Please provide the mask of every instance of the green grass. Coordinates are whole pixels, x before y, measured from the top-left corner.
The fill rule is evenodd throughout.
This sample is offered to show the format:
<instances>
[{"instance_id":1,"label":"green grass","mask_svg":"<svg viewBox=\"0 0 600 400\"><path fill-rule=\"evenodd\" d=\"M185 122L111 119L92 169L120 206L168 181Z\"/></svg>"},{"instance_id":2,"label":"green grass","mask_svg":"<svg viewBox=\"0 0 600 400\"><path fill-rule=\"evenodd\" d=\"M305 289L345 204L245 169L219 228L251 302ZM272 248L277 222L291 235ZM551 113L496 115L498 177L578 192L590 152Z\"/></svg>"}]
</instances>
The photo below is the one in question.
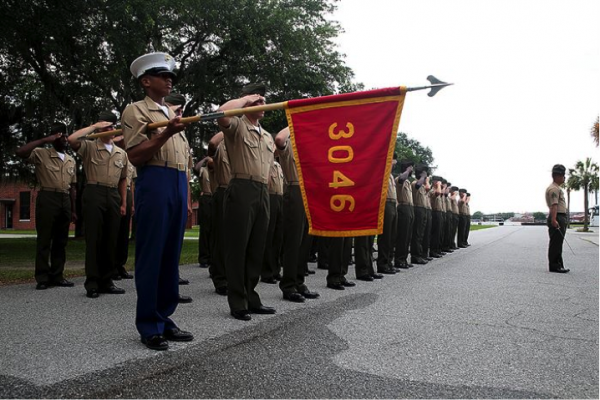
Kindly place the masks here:
<instances>
[{"instance_id":1,"label":"green grass","mask_svg":"<svg viewBox=\"0 0 600 400\"><path fill-rule=\"evenodd\" d=\"M480 230L485 229L498 227L495 225L471 225L470 227L470 231Z\"/></svg>"},{"instance_id":2,"label":"green grass","mask_svg":"<svg viewBox=\"0 0 600 400\"><path fill-rule=\"evenodd\" d=\"M34 280L34 270L36 246L36 238L4 238L0 237L0 285L15 283L29 282ZM66 249L66 254L67 262L65 268L65 275L68 277L84 276L85 246L85 241L82 239L70 239ZM198 241L184 240L183 246L180 259L180 264L190 264L197 263L198 251ZM135 242L131 241L129 247L129 257L126 267L129 271L133 269L135 261Z\"/></svg>"}]
</instances>

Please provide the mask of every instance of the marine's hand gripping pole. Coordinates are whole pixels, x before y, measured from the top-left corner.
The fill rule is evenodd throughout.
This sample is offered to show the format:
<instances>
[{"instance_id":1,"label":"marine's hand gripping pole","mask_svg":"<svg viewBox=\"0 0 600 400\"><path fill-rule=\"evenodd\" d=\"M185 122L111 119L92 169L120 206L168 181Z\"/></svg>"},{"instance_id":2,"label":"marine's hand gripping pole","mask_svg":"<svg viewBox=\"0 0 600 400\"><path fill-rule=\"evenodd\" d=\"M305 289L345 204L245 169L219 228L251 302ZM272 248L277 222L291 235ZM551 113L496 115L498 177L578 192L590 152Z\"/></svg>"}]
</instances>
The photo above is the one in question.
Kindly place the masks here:
<instances>
[{"instance_id":1,"label":"marine's hand gripping pole","mask_svg":"<svg viewBox=\"0 0 600 400\"><path fill-rule=\"evenodd\" d=\"M212 120L224 117L230 117L250 113L283 109L288 108L288 101L283 102L223 111L218 111L210 113L197 115L196 116L181 118L181 123L187 124L196 122ZM431 75L426 78L432 84L427 86L413 87L407 87L405 91L409 92L427 89L431 89L427 96L433 97L439 90L445 87L454 84L441 81ZM114 136L122 134L122 129L96 133L81 137L80 139L91 139L108 136ZM147 125L147 130L152 130L158 128L167 126L170 121L166 120L161 122L151 123Z\"/></svg>"}]
</instances>

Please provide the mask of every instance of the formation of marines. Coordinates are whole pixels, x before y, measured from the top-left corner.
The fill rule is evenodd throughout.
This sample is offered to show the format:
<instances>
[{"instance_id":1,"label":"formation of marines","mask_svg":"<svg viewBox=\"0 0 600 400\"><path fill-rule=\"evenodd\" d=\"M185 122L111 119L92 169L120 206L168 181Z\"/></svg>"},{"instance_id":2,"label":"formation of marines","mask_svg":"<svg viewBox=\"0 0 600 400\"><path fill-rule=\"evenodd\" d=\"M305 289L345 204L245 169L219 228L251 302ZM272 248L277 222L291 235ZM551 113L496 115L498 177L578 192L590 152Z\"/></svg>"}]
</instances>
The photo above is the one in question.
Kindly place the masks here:
<instances>
[{"instance_id":1,"label":"formation of marines","mask_svg":"<svg viewBox=\"0 0 600 400\"><path fill-rule=\"evenodd\" d=\"M135 278L137 296L136 325L142 341L149 349L166 350L170 341L191 341L194 335L181 329L170 319L178 304L192 300L179 295L179 285L187 283L179 278L179 260L187 218L193 212L189 184L193 172L200 182L198 266L208 269L217 294L227 297L231 317L246 321L254 314L274 314L276 309L263 304L256 289L259 281L279 285L284 300L301 303L320 296L308 288L304 277L314 272L307 268L312 248L318 249L317 268L327 269L326 288L342 291L357 284L347 279L349 265L355 263L356 280L370 282L428 262L469 245L470 193L431 173L430 166L400 159L400 175L390 174L382 234L376 237L378 251L374 251L375 237L338 238L314 237L310 236L288 127L273 135L260 124L265 112L247 113L241 117L222 117L217 120L220 131L209 141L207 156L194 164L181 117L186 97L171 93L175 78L173 58L164 53L150 53L136 59L129 69L145 91L146 98L126 107L121 118L122 136L84 140L87 134L114 129L118 119L112 111L101 113L97 122L68 136L64 124L53 125L51 136L26 144L16 153L33 164L41 187L36 206L37 251L35 266L36 288L42 290L52 286L74 286L63 275L69 225L74 219L75 160L66 153L68 143L81 159L87 182L83 194L83 216L85 223L85 286L87 298L96 298L102 294L120 294L126 291L116 286L114 280ZM265 104L265 84L249 84L242 89L240 98L228 101L218 109L224 111ZM129 274L125 267L132 214L136 220L135 275ZM147 129L148 123L169 121L165 128ZM52 144L53 148L41 148L45 144Z\"/></svg>"}]
</instances>

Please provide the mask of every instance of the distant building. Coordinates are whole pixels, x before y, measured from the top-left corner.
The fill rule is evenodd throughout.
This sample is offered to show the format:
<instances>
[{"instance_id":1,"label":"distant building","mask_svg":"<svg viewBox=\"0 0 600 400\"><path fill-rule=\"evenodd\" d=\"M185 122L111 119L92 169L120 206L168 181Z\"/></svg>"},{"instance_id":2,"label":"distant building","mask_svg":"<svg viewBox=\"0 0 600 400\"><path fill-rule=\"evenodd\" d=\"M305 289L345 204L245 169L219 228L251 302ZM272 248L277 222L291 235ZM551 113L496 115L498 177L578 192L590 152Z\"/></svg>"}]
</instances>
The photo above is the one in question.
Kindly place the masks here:
<instances>
[{"instance_id":1,"label":"distant building","mask_svg":"<svg viewBox=\"0 0 600 400\"><path fill-rule=\"evenodd\" d=\"M2 182L0 185L0 230L35 230L35 206L39 188L30 186L30 184L21 182ZM192 203L192 213L187 222L187 228L191 228L193 225L197 225L198 217L198 201ZM74 230L74 224L70 227Z\"/></svg>"}]
</instances>

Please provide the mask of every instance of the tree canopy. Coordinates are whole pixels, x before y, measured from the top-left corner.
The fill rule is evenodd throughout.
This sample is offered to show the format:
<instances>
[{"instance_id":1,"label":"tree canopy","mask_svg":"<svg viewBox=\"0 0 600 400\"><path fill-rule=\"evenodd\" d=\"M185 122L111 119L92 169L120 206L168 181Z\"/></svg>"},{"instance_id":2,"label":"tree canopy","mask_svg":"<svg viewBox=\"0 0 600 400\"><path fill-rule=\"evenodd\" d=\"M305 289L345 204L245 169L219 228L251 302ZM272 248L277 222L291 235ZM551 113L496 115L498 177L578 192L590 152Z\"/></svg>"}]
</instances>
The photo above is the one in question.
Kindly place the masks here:
<instances>
[{"instance_id":1,"label":"tree canopy","mask_svg":"<svg viewBox=\"0 0 600 400\"><path fill-rule=\"evenodd\" d=\"M139 56L150 51L164 51L178 59L178 79L174 91L184 94L189 101L183 116L206 112L232 98L239 97L241 87L248 82L265 82L268 87L268 101L273 102L359 90L363 87L352 82L353 74L332 42L342 28L327 16L336 8L334 0L240 0L228 4L215 0L88 0L84 2L7 0L3 4L3 21L0 28L0 177L22 175L24 165L14 159L14 148L47 134L49 125L56 120L64 121L74 129L94 123L99 111L110 109L122 112L126 105L143 97L142 92L129 70L130 63ZM192 124L185 131L193 148L200 150L216 129L215 123ZM262 121L266 129L274 133L286 125L284 112L272 112Z\"/></svg>"}]
</instances>

